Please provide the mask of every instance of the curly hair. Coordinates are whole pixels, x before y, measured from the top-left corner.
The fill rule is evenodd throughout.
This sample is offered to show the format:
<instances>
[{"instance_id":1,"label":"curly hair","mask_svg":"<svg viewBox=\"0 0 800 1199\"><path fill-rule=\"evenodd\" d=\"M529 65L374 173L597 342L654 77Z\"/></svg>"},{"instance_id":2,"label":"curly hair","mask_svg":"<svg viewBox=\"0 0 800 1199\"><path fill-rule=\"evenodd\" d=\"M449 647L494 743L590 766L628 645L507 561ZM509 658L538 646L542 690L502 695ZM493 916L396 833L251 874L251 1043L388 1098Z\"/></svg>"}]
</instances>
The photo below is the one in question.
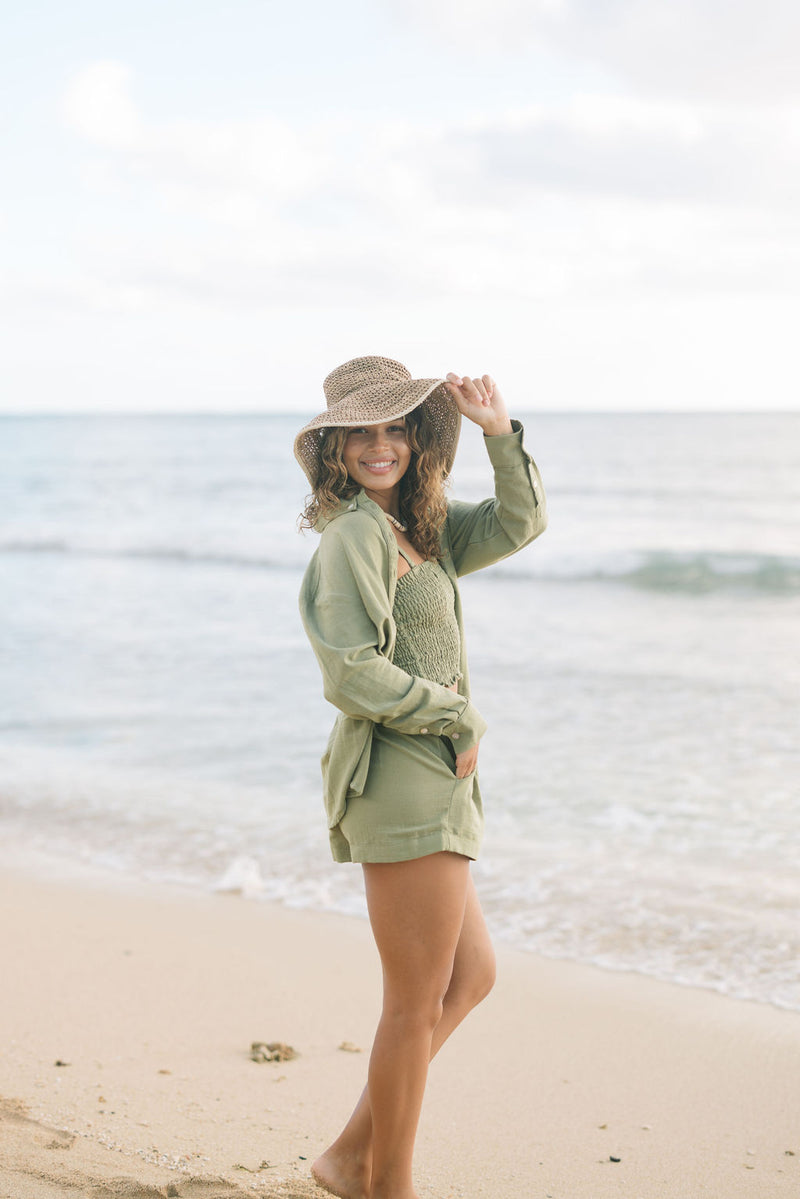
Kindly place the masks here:
<instances>
[{"instance_id":1,"label":"curly hair","mask_svg":"<svg viewBox=\"0 0 800 1199\"><path fill-rule=\"evenodd\" d=\"M421 556L429 560L440 557L440 533L446 517L445 489L447 478L444 452L434 426L428 417L423 404L405 416L408 445L412 452L409 466L400 483L399 502L399 517L408 527L408 537ZM332 427L322 431L318 476L299 520L299 529L313 529L318 519L331 514L342 500L352 498L361 488L349 475L343 461L343 450L350 428Z\"/></svg>"}]
</instances>

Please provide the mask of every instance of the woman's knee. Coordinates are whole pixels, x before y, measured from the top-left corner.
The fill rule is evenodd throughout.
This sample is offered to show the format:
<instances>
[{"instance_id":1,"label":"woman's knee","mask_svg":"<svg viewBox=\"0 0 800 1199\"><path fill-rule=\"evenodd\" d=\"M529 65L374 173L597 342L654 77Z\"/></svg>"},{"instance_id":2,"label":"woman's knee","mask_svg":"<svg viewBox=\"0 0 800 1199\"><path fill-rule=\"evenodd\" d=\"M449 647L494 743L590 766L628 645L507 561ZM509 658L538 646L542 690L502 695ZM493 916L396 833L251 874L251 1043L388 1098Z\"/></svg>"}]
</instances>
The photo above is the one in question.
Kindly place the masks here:
<instances>
[{"instance_id":1,"label":"woman's knee","mask_svg":"<svg viewBox=\"0 0 800 1199\"><path fill-rule=\"evenodd\" d=\"M491 947L481 961L476 973L474 984L474 992L477 996L476 1002L479 1002L488 996L495 984L497 975L495 954Z\"/></svg>"},{"instance_id":2,"label":"woman's knee","mask_svg":"<svg viewBox=\"0 0 800 1199\"><path fill-rule=\"evenodd\" d=\"M472 979L468 997L471 1007L475 1007L489 995L496 983L496 968L493 958L491 962L487 962L475 975Z\"/></svg>"},{"instance_id":3,"label":"woman's knee","mask_svg":"<svg viewBox=\"0 0 800 1199\"><path fill-rule=\"evenodd\" d=\"M487 961L486 961L476 982L476 988L475 992L477 996L476 1002L480 1002L487 997L494 987L497 975L496 964L496 960L493 953Z\"/></svg>"},{"instance_id":4,"label":"woman's knee","mask_svg":"<svg viewBox=\"0 0 800 1199\"><path fill-rule=\"evenodd\" d=\"M445 998L447 1003L463 1011L468 1011L475 1007L489 995L496 982L496 962L494 952L490 949L471 961L467 967L454 972Z\"/></svg>"},{"instance_id":5,"label":"woman's knee","mask_svg":"<svg viewBox=\"0 0 800 1199\"><path fill-rule=\"evenodd\" d=\"M399 1029L411 1034L416 1031L430 1033L440 1021L444 1008L444 997L441 991L425 989L412 993L402 992L394 994L390 988L384 993L383 1017Z\"/></svg>"}]
</instances>

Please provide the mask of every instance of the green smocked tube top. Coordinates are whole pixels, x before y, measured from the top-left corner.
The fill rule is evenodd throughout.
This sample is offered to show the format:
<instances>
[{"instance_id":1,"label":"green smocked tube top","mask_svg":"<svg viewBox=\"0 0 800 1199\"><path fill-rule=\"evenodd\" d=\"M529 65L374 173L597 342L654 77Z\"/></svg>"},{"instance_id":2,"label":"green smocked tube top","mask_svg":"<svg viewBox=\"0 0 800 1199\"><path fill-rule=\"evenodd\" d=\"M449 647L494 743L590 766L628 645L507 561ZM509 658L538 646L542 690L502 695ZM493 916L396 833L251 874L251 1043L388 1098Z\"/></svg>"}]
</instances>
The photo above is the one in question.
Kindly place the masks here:
<instances>
[{"instance_id":1,"label":"green smocked tube top","mask_svg":"<svg viewBox=\"0 0 800 1199\"><path fill-rule=\"evenodd\" d=\"M393 607L393 615L396 626L396 639L393 662L408 674L448 686L460 680L460 636L454 608L454 591L450 579L438 562L427 560L411 567L405 574L398 578Z\"/></svg>"}]
</instances>

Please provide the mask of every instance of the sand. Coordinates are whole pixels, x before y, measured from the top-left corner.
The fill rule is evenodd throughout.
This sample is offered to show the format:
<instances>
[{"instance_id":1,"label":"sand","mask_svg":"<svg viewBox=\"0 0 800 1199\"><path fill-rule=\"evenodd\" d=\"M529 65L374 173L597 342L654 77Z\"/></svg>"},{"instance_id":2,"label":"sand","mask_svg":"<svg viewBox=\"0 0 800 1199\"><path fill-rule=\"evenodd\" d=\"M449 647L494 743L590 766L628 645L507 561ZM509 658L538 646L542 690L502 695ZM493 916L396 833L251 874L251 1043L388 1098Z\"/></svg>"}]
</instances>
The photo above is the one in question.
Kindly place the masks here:
<instances>
[{"instance_id":1,"label":"sand","mask_svg":"<svg viewBox=\"0 0 800 1199\"><path fill-rule=\"evenodd\" d=\"M104 876L41 877L31 870L5 869L0 884L2 912L0 1199L111 1198L221 1199L234 1196L325 1197L309 1178L309 1163L340 1129L363 1083L380 998L377 959L366 923L354 918L298 911L232 896L202 895L161 885L124 883ZM699 1199L800 1196L800 1015L635 976L545 959L499 947L499 985L455 1035L433 1064L418 1143L418 1188L421 1199ZM251 1043L284 1042L299 1054L288 1061L251 1061Z\"/></svg>"}]
</instances>

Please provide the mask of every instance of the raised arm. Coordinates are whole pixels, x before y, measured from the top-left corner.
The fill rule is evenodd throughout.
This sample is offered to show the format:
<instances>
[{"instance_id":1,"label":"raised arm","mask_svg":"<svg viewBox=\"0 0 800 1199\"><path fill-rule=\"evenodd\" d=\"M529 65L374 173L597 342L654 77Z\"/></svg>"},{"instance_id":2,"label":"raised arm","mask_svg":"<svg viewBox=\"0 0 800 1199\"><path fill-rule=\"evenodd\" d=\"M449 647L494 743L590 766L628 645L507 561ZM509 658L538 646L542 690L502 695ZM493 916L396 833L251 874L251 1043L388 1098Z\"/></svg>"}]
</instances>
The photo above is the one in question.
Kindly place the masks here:
<instances>
[{"instance_id":1,"label":"raised arm","mask_svg":"<svg viewBox=\"0 0 800 1199\"><path fill-rule=\"evenodd\" d=\"M477 504L454 501L448 505L447 539L456 572L461 575L480 569L512 554L534 540L546 528L547 518L545 494L538 468L524 447L522 424L509 419L504 399L494 381L489 375L473 380L452 375L447 376L449 389L463 415L482 428L488 454L494 471L495 497Z\"/></svg>"}]
</instances>

